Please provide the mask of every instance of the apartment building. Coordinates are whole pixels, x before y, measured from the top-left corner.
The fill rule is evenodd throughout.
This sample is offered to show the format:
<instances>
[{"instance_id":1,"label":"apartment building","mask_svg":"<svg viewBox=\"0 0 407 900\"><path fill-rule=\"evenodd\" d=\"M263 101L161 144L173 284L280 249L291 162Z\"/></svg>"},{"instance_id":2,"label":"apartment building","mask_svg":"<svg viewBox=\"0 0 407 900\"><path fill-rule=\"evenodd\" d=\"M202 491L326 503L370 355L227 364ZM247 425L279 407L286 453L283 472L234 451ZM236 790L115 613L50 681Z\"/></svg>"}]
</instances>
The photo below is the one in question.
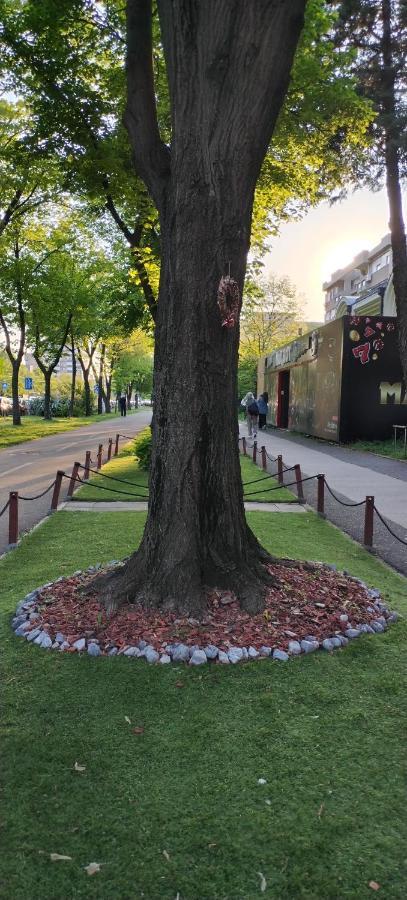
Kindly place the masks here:
<instances>
[{"instance_id":1,"label":"apartment building","mask_svg":"<svg viewBox=\"0 0 407 900\"><path fill-rule=\"evenodd\" d=\"M395 315L394 296L391 277L392 273L392 255L390 234L387 234L371 251L365 250L358 254L347 267L333 273L329 280L322 285L325 292L325 323L346 314L350 306L353 311L382 315Z\"/></svg>"}]
</instances>

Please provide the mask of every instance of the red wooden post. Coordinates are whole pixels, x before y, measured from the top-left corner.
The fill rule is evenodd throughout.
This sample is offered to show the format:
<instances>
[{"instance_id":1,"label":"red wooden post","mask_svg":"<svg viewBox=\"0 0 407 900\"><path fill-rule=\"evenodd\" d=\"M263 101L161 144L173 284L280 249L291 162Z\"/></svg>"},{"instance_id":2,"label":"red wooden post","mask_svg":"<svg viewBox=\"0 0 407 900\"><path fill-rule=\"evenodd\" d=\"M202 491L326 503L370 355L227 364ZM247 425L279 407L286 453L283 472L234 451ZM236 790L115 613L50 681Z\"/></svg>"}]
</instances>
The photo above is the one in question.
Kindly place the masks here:
<instances>
[{"instance_id":1,"label":"red wooden post","mask_svg":"<svg viewBox=\"0 0 407 900\"><path fill-rule=\"evenodd\" d=\"M297 491L298 499L300 503L305 503L302 480L301 479L301 469L299 464L294 465L295 474Z\"/></svg>"},{"instance_id":2,"label":"red wooden post","mask_svg":"<svg viewBox=\"0 0 407 900\"><path fill-rule=\"evenodd\" d=\"M242 438L243 451L243 455L246 456L247 456L247 451L246 438L244 435Z\"/></svg>"},{"instance_id":3,"label":"red wooden post","mask_svg":"<svg viewBox=\"0 0 407 900\"><path fill-rule=\"evenodd\" d=\"M257 461L257 441L254 441L253 446L253 462L256 463Z\"/></svg>"},{"instance_id":4,"label":"red wooden post","mask_svg":"<svg viewBox=\"0 0 407 900\"><path fill-rule=\"evenodd\" d=\"M325 518L324 507L325 480L325 475L320 473L317 477L317 509L318 515Z\"/></svg>"},{"instance_id":5,"label":"red wooden post","mask_svg":"<svg viewBox=\"0 0 407 900\"><path fill-rule=\"evenodd\" d=\"M277 458L278 476L278 480L279 484L283 484L283 459L281 453Z\"/></svg>"},{"instance_id":6,"label":"red wooden post","mask_svg":"<svg viewBox=\"0 0 407 900\"><path fill-rule=\"evenodd\" d=\"M116 435L115 446L114 455L117 456L119 451L119 442L120 434L118 434Z\"/></svg>"},{"instance_id":7,"label":"red wooden post","mask_svg":"<svg viewBox=\"0 0 407 900\"><path fill-rule=\"evenodd\" d=\"M261 447L262 465L263 470L267 470L267 464L266 449L264 445Z\"/></svg>"},{"instance_id":8,"label":"red wooden post","mask_svg":"<svg viewBox=\"0 0 407 900\"><path fill-rule=\"evenodd\" d=\"M56 476L54 488L52 497L51 506L51 512L57 509L62 480L65 474L62 470L58 470Z\"/></svg>"},{"instance_id":9,"label":"red wooden post","mask_svg":"<svg viewBox=\"0 0 407 900\"><path fill-rule=\"evenodd\" d=\"M68 489L67 496L70 497L72 496L77 482L77 479L80 466L80 462L75 462L72 469L71 478Z\"/></svg>"},{"instance_id":10,"label":"red wooden post","mask_svg":"<svg viewBox=\"0 0 407 900\"><path fill-rule=\"evenodd\" d=\"M373 533L374 511L374 496L366 496L365 511L364 534L364 545L368 548L372 548L373 544Z\"/></svg>"},{"instance_id":11,"label":"red wooden post","mask_svg":"<svg viewBox=\"0 0 407 900\"><path fill-rule=\"evenodd\" d=\"M86 451L85 461L84 476L84 480L90 479L89 478L89 473L91 457L91 451Z\"/></svg>"},{"instance_id":12,"label":"red wooden post","mask_svg":"<svg viewBox=\"0 0 407 900\"><path fill-rule=\"evenodd\" d=\"M97 461L97 468L98 470L101 468L102 464L102 458L103 448L103 444L99 444L98 446Z\"/></svg>"},{"instance_id":13,"label":"red wooden post","mask_svg":"<svg viewBox=\"0 0 407 900\"><path fill-rule=\"evenodd\" d=\"M108 445L108 447L107 460L110 461L112 453L112 448L113 438L109 438Z\"/></svg>"},{"instance_id":14,"label":"red wooden post","mask_svg":"<svg viewBox=\"0 0 407 900\"><path fill-rule=\"evenodd\" d=\"M18 543L18 492L13 491L9 493L9 544L13 545Z\"/></svg>"}]
</instances>

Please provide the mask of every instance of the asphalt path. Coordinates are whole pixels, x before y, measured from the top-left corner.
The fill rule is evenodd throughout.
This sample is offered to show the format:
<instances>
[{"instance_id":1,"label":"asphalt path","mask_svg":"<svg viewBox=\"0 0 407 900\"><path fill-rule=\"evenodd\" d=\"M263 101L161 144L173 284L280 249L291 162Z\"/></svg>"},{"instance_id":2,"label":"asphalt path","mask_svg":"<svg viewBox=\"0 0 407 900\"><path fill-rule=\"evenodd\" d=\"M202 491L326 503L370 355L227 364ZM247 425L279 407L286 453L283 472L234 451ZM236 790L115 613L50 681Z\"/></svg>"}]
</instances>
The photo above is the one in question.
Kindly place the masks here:
<instances>
[{"instance_id":1,"label":"asphalt path","mask_svg":"<svg viewBox=\"0 0 407 900\"><path fill-rule=\"evenodd\" d=\"M109 438L121 433L133 437L151 422L151 409L144 409L130 415L106 420L59 434L34 440L0 451L0 511L7 502L10 491L17 491L23 496L32 496L42 493L54 479L58 469L70 474L75 460L84 464L86 451L90 449L93 459L96 459L98 444L103 443L105 461ZM52 490L42 498L34 501L19 501L19 527L20 535L29 530L49 512L52 495ZM8 511L0 519L0 554L8 548ZM63 478L63 487L60 500L65 499L69 482ZM121 444L125 443L125 439L121 439Z\"/></svg>"}]
</instances>

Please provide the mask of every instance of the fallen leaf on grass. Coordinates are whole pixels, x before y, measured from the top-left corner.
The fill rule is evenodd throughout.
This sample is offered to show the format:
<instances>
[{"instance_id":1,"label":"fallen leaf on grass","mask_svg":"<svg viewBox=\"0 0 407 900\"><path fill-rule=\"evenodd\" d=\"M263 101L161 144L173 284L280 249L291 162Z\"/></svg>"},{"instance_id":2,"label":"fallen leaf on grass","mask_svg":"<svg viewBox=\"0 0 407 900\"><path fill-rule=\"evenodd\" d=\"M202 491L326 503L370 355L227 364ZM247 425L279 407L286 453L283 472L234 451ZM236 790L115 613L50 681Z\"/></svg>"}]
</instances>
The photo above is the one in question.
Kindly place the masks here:
<instances>
[{"instance_id":1,"label":"fallen leaf on grass","mask_svg":"<svg viewBox=\"0 0 407 900\"><path fill-rule=\"evenodd\" d=\"M322 815L324 810L324 803L322 803L319 809L317 814L320 819Z\"/></svg>"},{"instance_id":2,"label":"fallen leaf on grass","mask_svg":"<svg viewBox=\"0 0 407 900\"><path fill-rule=\"evenodd\" d=\"M184 682L180 681L177 681L175 684L176 687L180 688L184 687Z\"/></svg>"},{"instance_id":3,"label":"fallen leaf on grass","mask_svg":"<svg viewBox=\"0 0 407 900\"><path fill-rule=\"evenodd\" d=\"M132 729L132 733L134 734L138 734L139 735L144 733L144 727L140 726L137 726Z\"/></svg>"},{"instance_id":4,"label":"fallen leaf on grass","mask_svg":"<svg viewBox=\"0 0 407 900\"><path fill-rule=\"evenodd\" d=\"M84 867L85 870L89 876L93 875L100 871L101 867L101 865L95 862L93 862Z\"/></svg>"},{"instance_id":5,"label":"fallen leaf on grass","mask_svg":"<svg viewBox=\"0 0 407 900\"><path fill-rule=\"evenodd\" d=\"M127 716L124 717L126 722L130 725L131 725L131 721L129 717Z\"/></svg>"},{"instance_id":6,"label":"fallen leaf on grass","mask_svg":"<svg viewBox=\"0 0 407 900\"><path fill-rule=\"evenodd\" d=\"M164 856L167 861L170 861L170 855L167 850L164 850L163 853Z\"/></svg>"},{"instance_id":7,"label":"fallen leaf on grass","mask_svg":"<svg viewBox=\"0 0 407 900\"><path fill-rule=\"evenodd\" d=\"M61 861L72 860L72 857L66 855L62 855L57 853L51 853L50 856L50 860L53 862L57 861Z\"/></svg>"},{"instance_id":8,"label":"fallen leaf on grass","mask_svg":"<svg viewBox=\"0 0 407 900\"><path fill-rule=\"evenodd\" d=\"M85 771L86 770L86 766L80 764L76 761L74 765L74 770L81 773Z\"/></svg>"},{"instance_id":9,"label":"fallen leaf on grass","mask_svg":"<svg viewBox=\"0 0 407 900\"><path fill-rule=\"evenodd\" d=\"M215 843L209 843L208 846L208 848L212 848L211 849L217 846L217 844Z\"/></svg>"},{"instance_id":10,"label":"fallen leaf on grass","mask_svg":"<svg viewBox=\"0 0 407 900\"><path fill-rule=\"evenodd\" d=\"M261 872L256 873L259 875L260 879L260 891L264 893L267 887L267 882L264 876Z\"/></svg>"},{"instance_id":11,"label":"fallen leaf on grass","mask_svg":"<svg viewBox=\"0 0 407 900\"><path fill-rule=\"evenodd\" d=\"M375 881L370 881L368 886L372 889L372 890L377 891L380 889L380 884Z\"/></svg>"}]
</instances>

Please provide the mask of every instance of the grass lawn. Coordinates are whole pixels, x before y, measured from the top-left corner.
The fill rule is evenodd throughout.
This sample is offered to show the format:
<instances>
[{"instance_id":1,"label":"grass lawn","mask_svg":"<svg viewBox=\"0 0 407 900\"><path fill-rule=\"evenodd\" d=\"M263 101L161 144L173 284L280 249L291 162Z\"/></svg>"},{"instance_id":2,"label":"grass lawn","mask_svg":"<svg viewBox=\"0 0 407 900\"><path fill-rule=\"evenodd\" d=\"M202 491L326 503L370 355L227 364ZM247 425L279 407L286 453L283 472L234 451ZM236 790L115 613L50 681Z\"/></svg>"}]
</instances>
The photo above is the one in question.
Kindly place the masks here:
<instances>
[{"instance_id":1,"label":"grass lawn","mask_svg":"<svg viewBox=\"0 0 407 900\"><path fill-rule=\"evenodd\" d=\"M40 583L83 566L127 554L141 537L144 513L79 513L59 512L24 539L20 547L0 561L3 687L2 802L4 829L0 869L6 900L130 900L141 897L151 900L251 900L261 896L261 872L268 883L263 896L277 899L340 900L372 898L371 880L380 884L379 896L391 900L406 897L406 831L404 763L406 625L403 619L383 636L365 637L332 655L320 653L281 664L269 661L233 667L208 666L198 671L181 666L155 667L125 658L97 660L38 650L11 635L8 620L19 598ZM250 524L272 552L335 562L379 587L401 613L407 612L407 582L313 513L301 515L249 513ZM82 868L92 862L103 864L100 872L90 878ZM50 862L50 852L69 855L72 861ZM144 726L144 734L133 734L133 726ZM75 762L87 768L75 772Z\"/></svg>"},{"instance_id":2,"label":"grass lawn","mask_svg":"<svg viewBox=\"0 0 407 900\"><path fill-rule=\"evenodd\" d=\"M357 441L352 444L347 444L346 446L352 449L362 451L368 451L373 453L398 459L405 459L404 448L404 441L402 432L400 431L395 450L393 438L382 441Z\"/></svg>"},{"instance_id":3,"label":"grass lawn","mask_svg":"<svg viewBox=\"0 0 407 900\"><path fill-rule=\"evenodd\" d=\"M139 499L143 496L147 496L148 480L148 473L139 467L137 462L132 455L132 445L130 442L117 457L113 459L102 468L104 473L143 487L126 488L125 484L111 482L99 475L92 476L87 485L76 491L73 499L84 501L107 501ZM251 499L258 502L291 502L297 499L287 488L277 488L278 483L276 479L272 478L260 481L259 486L251 483L247 488L248 494L255 491ZM251 482L263 479L265 473L254 464L250 458L241 456L242 482ZM111 492L112 488L125 492L125 496L117 494ZM271 486L276 487L276 490L268 491ZM104 486L104 490L94 485ZM266 489L258 494L257 491L262 489Z\"/></svg>"},{"instance_id":4,"label":"grass lawn","mask_svg":"<svg viewBox=\"0 0 407 900\"><path fill-rule=\"evenodd\" d=\"M45 421L41 416L23 416L21 419L21 426L13 426L12 421L10 417L0 418L0 450L21 443L71 430L75 428L92 424L99 421L112 419L117 417L117 413L109 413L111 414L93 415L89 417L55 418L49 421ZM133 410L127 414L132 414L139 410Z\"/></svg>"}]
</instances>

